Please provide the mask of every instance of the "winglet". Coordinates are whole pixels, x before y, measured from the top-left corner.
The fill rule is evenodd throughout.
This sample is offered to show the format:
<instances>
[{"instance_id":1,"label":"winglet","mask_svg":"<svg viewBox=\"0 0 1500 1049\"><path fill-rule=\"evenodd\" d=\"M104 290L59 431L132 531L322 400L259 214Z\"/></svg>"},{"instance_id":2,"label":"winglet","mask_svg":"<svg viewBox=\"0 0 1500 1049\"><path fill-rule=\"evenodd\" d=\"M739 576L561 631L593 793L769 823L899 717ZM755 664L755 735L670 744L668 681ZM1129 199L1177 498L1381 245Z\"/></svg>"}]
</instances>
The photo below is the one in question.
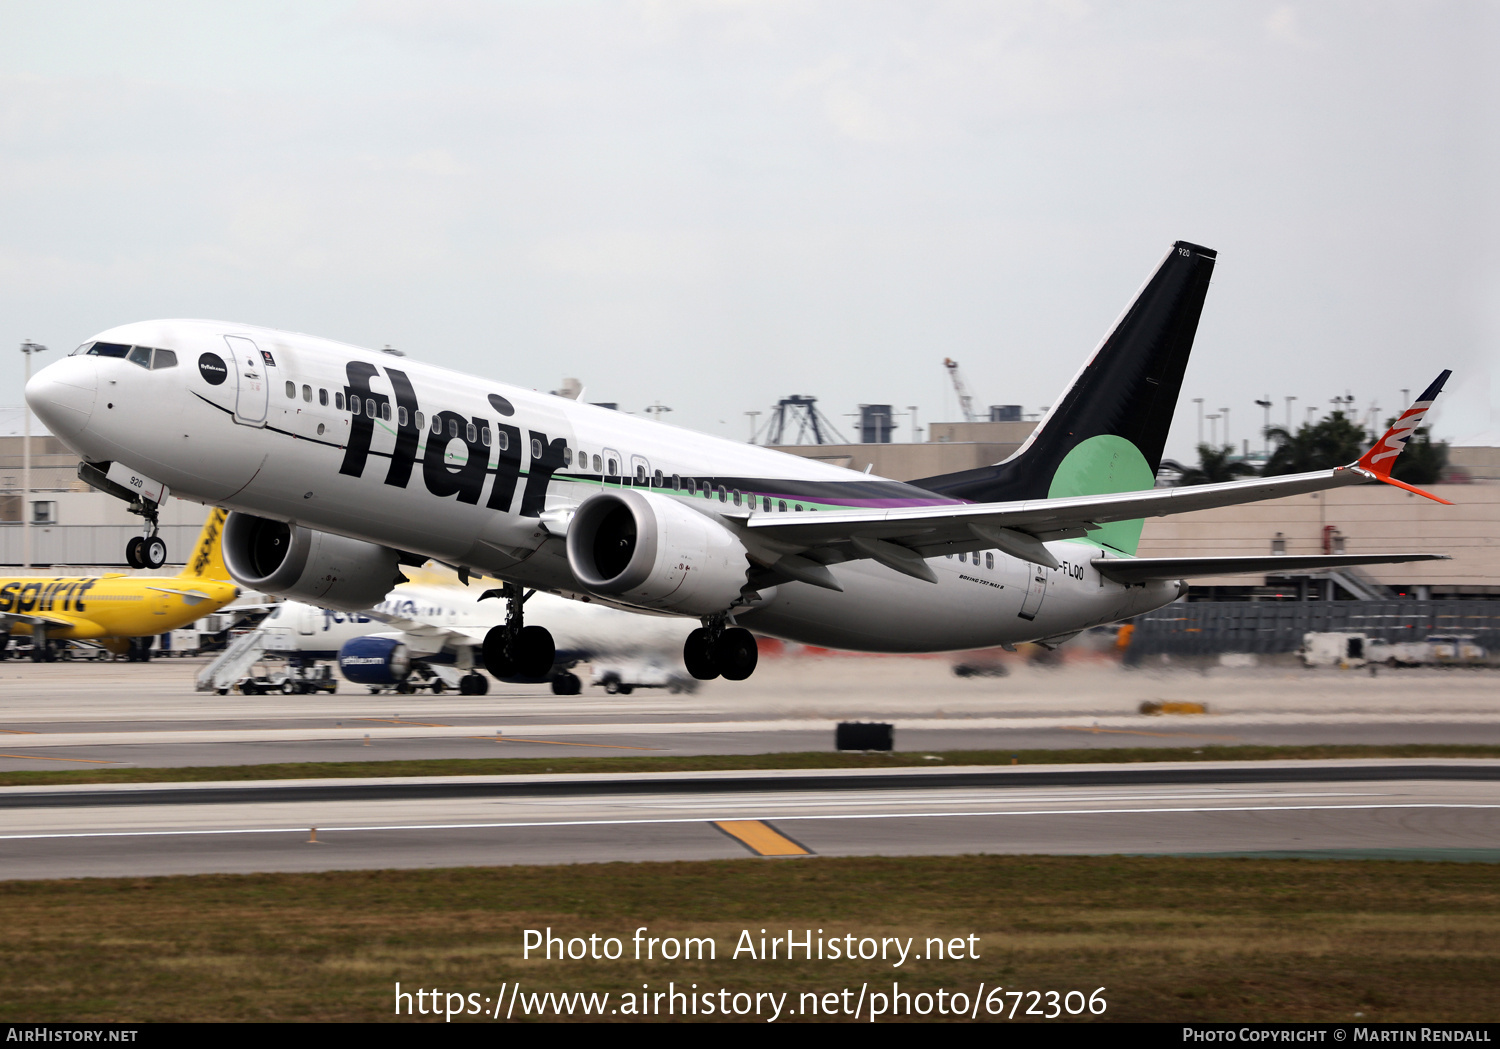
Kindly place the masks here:
<instances>
[{"instance_id":1,"label":"winglet","mask_svg":"<svg viewBox=\"0 0 1500 1049\"><path fill-rule=\"evenodd\" d=\"M1451 374L1446 368L1437 378L1403 413L1380 440L1375 443L1353 466L1374 479L1409 491L1447 505L1452 503L1421 489L1391 477L1391 471L1397 459L1411 437L1422 424L1425 416Z\"/></svg>"}]
</instances>

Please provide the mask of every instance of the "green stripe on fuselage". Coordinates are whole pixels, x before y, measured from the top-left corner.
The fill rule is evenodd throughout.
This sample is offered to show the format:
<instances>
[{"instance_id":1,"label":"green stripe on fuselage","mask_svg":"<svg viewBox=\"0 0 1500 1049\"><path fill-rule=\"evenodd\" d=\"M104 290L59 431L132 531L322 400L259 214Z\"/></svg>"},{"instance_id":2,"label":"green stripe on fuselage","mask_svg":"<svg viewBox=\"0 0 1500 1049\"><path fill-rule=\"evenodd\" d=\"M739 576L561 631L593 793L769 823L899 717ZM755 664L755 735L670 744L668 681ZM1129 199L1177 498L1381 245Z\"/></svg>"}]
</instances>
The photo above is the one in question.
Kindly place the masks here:
<instances>
[{"instance_id":1,"label":"green stripe on fuselage","mask_svg":"<svg viewBox=\"0 0 1500 1049\"><path fill-rule=\"evenodd\" d=\"M1098 435L1081 442L1066 455L1055 472L1048 494L1049 499L1148 490L1154 486L1155 477L1143 454L1129 441L1116 435ZM1135 555L1145 521L1138 519L1105 524L1088 535L1090 541L1106 545L1123 554Z\"/></svg>"}]
</instances>

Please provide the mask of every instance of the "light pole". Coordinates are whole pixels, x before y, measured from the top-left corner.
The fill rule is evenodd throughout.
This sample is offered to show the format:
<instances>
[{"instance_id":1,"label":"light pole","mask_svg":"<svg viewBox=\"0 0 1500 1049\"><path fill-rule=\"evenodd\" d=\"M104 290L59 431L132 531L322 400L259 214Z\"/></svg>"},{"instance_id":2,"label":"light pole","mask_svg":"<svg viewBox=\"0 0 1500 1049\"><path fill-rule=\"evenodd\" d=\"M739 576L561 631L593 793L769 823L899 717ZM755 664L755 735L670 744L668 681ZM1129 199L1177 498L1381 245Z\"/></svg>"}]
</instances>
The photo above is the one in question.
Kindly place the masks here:
<instances>
[{"instance_id":1,"label":"light pole","mask_svg":"<svg viewBox=\"0 0 1500 1049\"><path fill-rule=\"evenodd\" d=\"M918 421L918 405L907 406L911 414L911 433L912 431L911 443L917 443L919 430Z\"/></svg>"},{"instance_id":2,"label":"light pole","mask_svg":"<svg viewBox=\"0 0 1500 1049\"><path fill-rule=\"evenodd\" d=\"M1218 445L1217 436L1217 421L1219 417L1218 413L1211 413L1206 416L1210 423L1213 445L1216 449Z\"/></svg>"},{"instance_id":3,"label":"light pole","mask_svg":"<svg viewBox=\"0 0 1500 1049\"><path fill-rule=\"evenodd\" d=\"M1269 458L1269 440L1267 432L1269 429L1269 413L1273 403L1267 394L1266 399L1259 399L1254 403L1263 408L1264 415L1263 438L1263 458Z\"/></svg>"},{"instance_id":4,"label":"light pole","mask_svg":"<svg viewBox=\"0 0 1500 1049\"><path fill-rule=\"evenodd\" d=\"M1230 410L1227 406L1221 409L1221 411L1224 422L1224 446L1230 446L1229 414Z\"/></svg>"},{"instance_id":5,"label":"light pole","mask_svg":"<svg viewBox=\"0 0 1500 1049\"><path fill-rule=\"evenodd\" d=\"M23 395L23 498L21 513L23 528L23 567L31 568L32 552L30 530L31 483L30 430L29 404L24 403ZM34 343L29 340L23 340L20 348L25 360L25 385L29 385L31 374L31 360L33 354L47 351L47 347Z\"/></svg>"},{"instance_id":6,"label":"light pole","mask_svg":"<svg viewBox=\"0 0 1500 1049\"><path fill-rule=\"evenodd\" d=\"M1204 442L1204 428L1203 430L1204 416L1203 407L1204 399L1200 397L1192 399L1197 407L1198 427L1198 432L1197 443L1201 446Z\"/></svg>"},{"instance_id":7,"label":"light pole","mask_svg":"<svg viewBox=\"0 0 1500 1049\"><path fill-rule=\"evenodd\" d=\"M747 411L743 413L749 417L750 429L750 434L749 443L754 444L756 435L757 419L758 415L762 413L758 410L753 411Z\"/></svg>"},{"instance_id":8,"label":"light pole","mask_svg":"<svg viewBox=\"0 0 1500 1049\"><path fill-rule=\"evenodd\" d=\"M1292 428L1292 402L1298 399L1296 396L1286 396L1286 426L1289 436Z\"/></svg>"}]
</instances>

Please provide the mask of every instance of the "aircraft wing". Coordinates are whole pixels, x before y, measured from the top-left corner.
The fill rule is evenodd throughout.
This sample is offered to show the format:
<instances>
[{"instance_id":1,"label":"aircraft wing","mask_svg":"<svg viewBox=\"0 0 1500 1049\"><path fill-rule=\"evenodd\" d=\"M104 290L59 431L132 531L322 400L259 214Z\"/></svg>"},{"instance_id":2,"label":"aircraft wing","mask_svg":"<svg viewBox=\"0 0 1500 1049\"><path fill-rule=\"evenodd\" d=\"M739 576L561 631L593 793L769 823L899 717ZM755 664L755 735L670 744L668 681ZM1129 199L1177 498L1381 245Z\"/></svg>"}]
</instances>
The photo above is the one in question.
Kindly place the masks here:
<instances>
[{"instance_id":1,"label":"aircraft wing","mask_svg":"<svg viewBox=\"0 0 1500 1049\"><path fill-rule=\"evenodd\" d=\"M953 504L871 510L815 511L788 514L744 515L738 522L747 541L765 548L770 566L791 578L822 585L832 582L823 565L870 557L900 572L936 582L922 560L934 556L991 548L1052 568L1058 564L1042 544L1054 540L1082 537L1102 524L1228 506L1364 483L1378 477L1355 466L1238 482L1002 503Z\"/></svg>"},{"instance_id":2,"label":"aircraft wing","mask_svg":"<svg viewBox=\"0 0 1500 1049\"><path fill-rule=\"evenodd\" d=\"M483 644L484 630L443 626L404 616L373 610L368 610L362 614L393 627L401 634L401 638L411 651L417 654L432 654L448 647L478 646Z\"/></svg>"},{"instance_id":3,"label":"aircraft wing","mask_svg":"<svg viewBox=\"0 0 1500 1049\"><path fill-rule=\"evenodd\" d=\"M0 620L9 625L23 624L31 626L38 626L75 628L88 632L98 633L98 627L92 621L49 613L45 614L28 612L24 613L0 613Z\"/></svg>"},{"instance_id":4,"label":"aircraft wing","mask_svg":"<svg viewBox=\"0 0 1500 1049\"><path fill-rule=\"evenodd\" d=\"M1364 565L1451 559L1446 555L1424 554L1365 555L1275 555L1162 558L1095 558L1092 563L1104 577L1126 584L1150 581L1249 573L1274 575Z\"/></svg>"},{"instance_id":5,"label":"aircraft wing","mask_svg":"<svg viewBox=\"0 0 1500 1049\"><path fill-rule=\"evenodd\" d=\"M994 503L966 503L849 511L809 511L760 515L732 512L722 515L737 528L754 558L768 571L763 585L790 579L841 591L827 565L867 557L899 572L934 583L938 580L925 558L991 548L1054 569L1060 564L1042 544L1050 541L1083 537L1103 524L1235 505L1377 481L1390 484L1445 504L1449 502L1391 477L1391 469L1408 439L1415 433L1450 373L1446 369L1359 460L1344 467L1225 483ZM1400 555L1351 564L1423 559L1421 555ZM1179 565L1195 559L1151 559L1160 562L1153 571L1166 571L1167 560ZM1201 574L1273 570L1253 567L1238 569L1221 568ZM1141 576L1137 579L1182 577L1184 572L1174 570L1165 575ZM1124 573L1113 559L1098 559L1109 564L1111 573ZM1294 559L1283 557L1278 563L1286 569Z\"/></svg>"},{"instance_id":6,"label":"aircraft wing","mask_svg":"<svg viewBox=\"0 0 1500 1049\"><path fill-rule=\"evenodd\" d=\"M185 598L188 604L192 605L202 601L211 599L210 595L198 590L185 589L157 586L148 586L147 589L179 596Z\"/></svg>"}]
</instances>

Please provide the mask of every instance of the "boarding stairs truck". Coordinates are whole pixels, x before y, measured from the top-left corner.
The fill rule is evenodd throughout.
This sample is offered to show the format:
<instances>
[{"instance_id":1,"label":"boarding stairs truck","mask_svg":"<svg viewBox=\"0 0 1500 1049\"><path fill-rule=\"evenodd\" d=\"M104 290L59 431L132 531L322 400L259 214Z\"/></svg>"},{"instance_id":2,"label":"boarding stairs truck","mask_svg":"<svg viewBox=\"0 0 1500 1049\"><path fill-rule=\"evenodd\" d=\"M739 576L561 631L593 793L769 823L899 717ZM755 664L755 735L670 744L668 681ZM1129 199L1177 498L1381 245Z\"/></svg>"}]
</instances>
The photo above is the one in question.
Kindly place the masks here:
<instances>
[{"instance_id":1,"label":"boarding stairs truck","mask_svg":"<svg viewBox=\"0 0 1500 1049\"><path fill-rule=\"evenodd\" d=\"M252 631L238 637L218 656L200 669L195 682L196 691L226 694L240 682L251 676L254 665L264 656L264 635L258 631Z\"/></svg>"}]
</instances>

